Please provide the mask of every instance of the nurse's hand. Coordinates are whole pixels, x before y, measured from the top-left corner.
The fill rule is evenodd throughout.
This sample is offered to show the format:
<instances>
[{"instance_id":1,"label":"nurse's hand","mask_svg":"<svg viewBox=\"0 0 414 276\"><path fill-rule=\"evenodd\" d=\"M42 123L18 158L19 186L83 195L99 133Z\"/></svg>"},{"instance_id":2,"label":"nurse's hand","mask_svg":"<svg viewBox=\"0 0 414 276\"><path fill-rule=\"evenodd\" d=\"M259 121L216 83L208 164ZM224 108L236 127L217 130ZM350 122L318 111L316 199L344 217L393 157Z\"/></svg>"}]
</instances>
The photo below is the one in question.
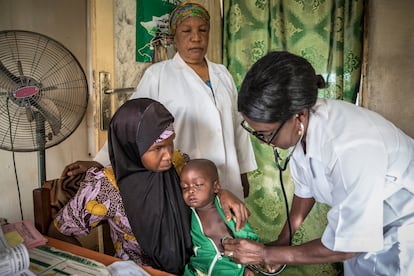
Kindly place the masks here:
<instances>
[{"instance_id":1,"label":"nurse's hand","mask_svg":"<svg viewBox=\"0 0 414 276\"><path fill-rule=\"evenodd\" d=\"M268 251L266 246L260 243L247 239L225 239L222 241L224 249L224 255L230 257L234 262L249 265L250 269L263 274L263 272L278 274L284 270L285 265L279 264L274 264L266 263L267 256L266 255Z\"/></svg>"},{"instance_id":2,"label":"nurse's hand","mask_svg":"<svg viewBox=\"0 0 414 276\"><path fill-rule=\"evenodd\" d=\"M221 205L226 218L228 221L235 217L236 223L236 232L243 228L250 215L250 212L242 201L229 191L225 189L221 189L219 195Z\"/></svg>"},{"instance_id":3,"label":"nurse's hand","mask_svg":"<svg viewBox=\"0 0 414 276\"><path fill-rule=\"evenodd\" d=\"M247 239L241 239L238 238L234 239L227 239L223 240L224 251L224 255L229 257L237 263L246 264L251 264L258 265L263 263L265 251L265 247L263 244Z\"/></svg>"}]
</instances>

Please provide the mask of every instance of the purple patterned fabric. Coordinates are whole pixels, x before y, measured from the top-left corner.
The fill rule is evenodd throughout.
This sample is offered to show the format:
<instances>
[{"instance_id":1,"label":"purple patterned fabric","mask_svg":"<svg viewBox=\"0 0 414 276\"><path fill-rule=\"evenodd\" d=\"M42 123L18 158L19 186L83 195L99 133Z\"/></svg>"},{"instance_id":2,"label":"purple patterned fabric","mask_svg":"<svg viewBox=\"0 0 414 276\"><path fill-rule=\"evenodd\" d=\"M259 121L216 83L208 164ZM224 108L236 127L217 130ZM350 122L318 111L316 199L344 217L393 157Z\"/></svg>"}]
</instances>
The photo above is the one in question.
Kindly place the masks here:
<instances>
[{"instance_id":1,"label":"purple patterned fabric","mask_svg":"<svg viewBox=\"0 0 414 276\"><path fill-rule=\"evenodd\" d=\"M132 232L131 227L125 213L124 207L118 187L110 182L102 170L95 168L91 168L87 173L76 195L60 210L55 219L54 223L58 230L65 235L84 236L88 234L92 228L96 227L101 221L108 221L110 228L111 238L113 242L117 257L123 260L131 260L141 265L152 265L146 263L141 253L141 249L135 237Z\"/></svg>"},{"instance_id":2,"label":"purple patterned fabric","mask_svg":"<svg viewBox=\"0 0 414 276\"><path fill-rule=\"evenodd\" d=\"M159 137L159 138L156 139L155 143L158 143L164 140L169 138L173 133L174 135L174 129L173 124L170 124L161 134Z\"/></svg>"}]
</instances>

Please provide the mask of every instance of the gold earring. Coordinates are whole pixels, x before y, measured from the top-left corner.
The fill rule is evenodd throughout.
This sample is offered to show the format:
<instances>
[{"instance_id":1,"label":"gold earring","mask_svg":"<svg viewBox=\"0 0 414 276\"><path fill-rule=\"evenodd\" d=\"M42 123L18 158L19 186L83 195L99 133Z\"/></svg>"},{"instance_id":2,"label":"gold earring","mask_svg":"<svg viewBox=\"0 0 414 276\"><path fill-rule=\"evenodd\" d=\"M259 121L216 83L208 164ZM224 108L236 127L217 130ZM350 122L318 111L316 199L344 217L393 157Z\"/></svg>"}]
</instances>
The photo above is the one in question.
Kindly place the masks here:
<instances>
[{"instance_id":1,"label":"gold earring","mask_svg":"<svg viewBox=\"0 0 414 276\"><path fill-rule=\"evenodd\" d=\"M302 134L302 129L299 129L298 132L298 136L301 136ZM298 118L299 118L299 114L295 114L295 117Z\"/></svg>"}]
</instances>

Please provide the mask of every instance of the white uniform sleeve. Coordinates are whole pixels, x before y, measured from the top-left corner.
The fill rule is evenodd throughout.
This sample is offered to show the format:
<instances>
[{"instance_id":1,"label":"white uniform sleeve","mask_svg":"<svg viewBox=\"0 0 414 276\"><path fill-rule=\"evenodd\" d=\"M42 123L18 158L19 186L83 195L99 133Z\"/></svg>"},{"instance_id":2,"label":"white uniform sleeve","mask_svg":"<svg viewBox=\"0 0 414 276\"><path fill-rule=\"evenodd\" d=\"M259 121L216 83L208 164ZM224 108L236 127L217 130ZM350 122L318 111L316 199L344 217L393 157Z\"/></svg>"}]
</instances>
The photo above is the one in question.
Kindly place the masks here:
<instances>
[{"instance_id":1,"label":"white uniform sleeve","mask_svg":"<svg viewBox=\"0 0 414 276\"><path fill-rule=\"evenodd\" d=\"M110 165L110 161L108 149L108 141L106 141L102 148L100 150L96 155L94 159L94 161L99 162L102 166L106 167Z\"/></svg>"},{"instance_id":2,"label":"white uniform sleeve","mask_svg":"<svg viewBox=\"0 0 414 276\"><path fill-rule=\"evenodd\" d=\"M159 95L159 80L160 78L155 75L156 70L152 70L153 65L158 66L162 64L154 64L146 69L137 87L134 92L131 96L130 99L141 98L148 98L157 99L159 98L158 93Z\"/></svg>"},{"instance_id":3,"label":"white uniform sleeve","mask_svg":"<svg viewBox=\"0 0 414 276\"><path fill-rule=\"evenodd\" d=\"M361 139L350 141L335 149L335 153L326 153L329 154L336 154L337 158L331 158L332 164L326 164L329 169L326 173L328 180L331 185L332 208L328 213L328 224L322 237L322 243L331 250L353 252L363 252L376 251L382 248L383 244L383 202L385 175L388 163L386 151L381 143L372 139Z\"/></svg>"},{"instance_id":4,"label":"white uniform sleeve","mask_svg":"<svg viewBox=\"0 0 414 276\"><path fill-rule=\"evenodd\" d=\"M232 89L233 103L234 103L232 113L234 128L235 146L236 148L238 161L241 174L246 173L257 169L257 166L253 149L249 134L240 124L243 119L241 115L237 109L237 99L238 93L233 79L230 73L227 69L225 69L230 80Z\"/></svg>"}]
</instances>

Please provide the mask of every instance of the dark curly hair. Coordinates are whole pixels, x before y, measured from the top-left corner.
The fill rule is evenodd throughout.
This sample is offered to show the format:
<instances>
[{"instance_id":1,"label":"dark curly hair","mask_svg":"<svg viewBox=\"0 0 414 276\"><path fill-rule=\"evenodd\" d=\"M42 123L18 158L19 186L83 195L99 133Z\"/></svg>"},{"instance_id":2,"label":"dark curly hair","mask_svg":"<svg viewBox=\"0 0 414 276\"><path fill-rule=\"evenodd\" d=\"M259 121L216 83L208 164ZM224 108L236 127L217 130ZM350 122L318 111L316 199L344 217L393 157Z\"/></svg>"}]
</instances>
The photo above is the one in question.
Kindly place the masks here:
<instances>
[{"instance_id":1,"label":"dark curly hair","mask_svg":"<svg viewBox=\"0 0 414 276\"><path fill-rule=\"evenodd\" d=\"M321 75L316 75L312 65L304 58L285 51L274 51L267 54L256 62L247 73L243 81L238 97L238 111L247 117L255 121L267 123L278 122L283 122L306 109L310 109L316 102L317 98L318 88L325 88L325 81Z\"/></svg>"}]
</instances>

